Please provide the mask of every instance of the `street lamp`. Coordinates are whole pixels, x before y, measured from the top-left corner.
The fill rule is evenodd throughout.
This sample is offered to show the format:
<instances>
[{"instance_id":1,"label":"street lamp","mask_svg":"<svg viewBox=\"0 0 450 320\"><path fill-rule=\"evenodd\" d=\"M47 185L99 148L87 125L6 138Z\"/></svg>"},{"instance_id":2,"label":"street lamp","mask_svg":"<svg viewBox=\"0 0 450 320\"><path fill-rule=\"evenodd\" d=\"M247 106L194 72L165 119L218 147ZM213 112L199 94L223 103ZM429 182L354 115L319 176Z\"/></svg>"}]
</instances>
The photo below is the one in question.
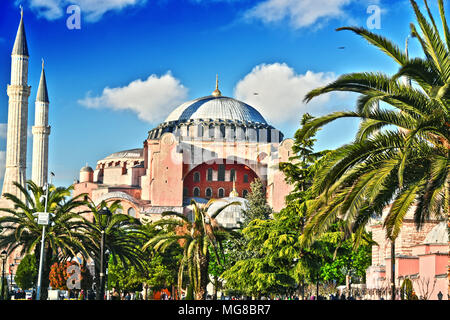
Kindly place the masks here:
<instances>
[{"instance_id":1,"label":"street lamp","mask_svg":"<svg viewBox=\"0 0 450 320\"><path fill-rule=\"evenodd\" d=\"M2 260L2 276L1 293L2 293L1 300L3 300L5 296L4 290L5 290L4 286L5 278L5 265L7 257L7 251L5 250L3 250L0 255L0 256Z\"/></svg>"},{"instance_id":2,"label":"street lamp","mask_svg":"<svg viewBox=\"0 0 450 320\"><path fill-rule=\"evenodd\" d=\"M10 265L9 271L10 273L10 292L12 292L12 284L13 282L12 269L14 267L14 263L13 263L11 264Z\"/></svg>"},{"instance_id":3,"label":"street lamp","mask_svg":"<svg viewBox=\"0 0 450 320\"><path fill-rule=\"evenodd\" d=\"M100 265L99 282L100 288L98 288L97 293L97 300L103 300L104 298L104 285L105 285L104 281L105 277L104 263L105 231L105 227L102 222L101 216L106 215L104 216L110 217L112 214L110 210L105 206L100 210L98 212L99 216L100 214L99 222L101 233L100 254Z\"/></svg>"}]
</instances>

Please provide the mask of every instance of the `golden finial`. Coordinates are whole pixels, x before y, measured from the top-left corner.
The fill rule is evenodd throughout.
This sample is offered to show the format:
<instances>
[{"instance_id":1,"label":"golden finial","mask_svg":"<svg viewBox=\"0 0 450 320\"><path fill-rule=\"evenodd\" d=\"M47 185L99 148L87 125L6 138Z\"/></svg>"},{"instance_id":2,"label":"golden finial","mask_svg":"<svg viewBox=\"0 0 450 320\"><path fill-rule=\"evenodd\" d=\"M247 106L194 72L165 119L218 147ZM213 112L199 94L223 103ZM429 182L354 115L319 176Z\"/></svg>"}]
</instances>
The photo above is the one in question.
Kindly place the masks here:
<instances>
[{"instance_id":1,"label":"golden finial","mask_svg":"<svg viewBox=\"0 0 450 320\"><path fill-rule=\"evenodd\" d=\"M23 18L23 6L21 5L19 5L21 13L21 18Z\"/></svg>"},{"instance_id":2,"label":"golden finial","mask_svg":"<svg viewBox=\"0 0 450 320\"><path fill-rule=\"evenodd\" d=\"M235 181L235 177L233 177L233 187L232 191L231 191L229 196L232 197L238 197L239 195L237 191L236 192Z\"/></svg>"},{"instance_id":3,"label":"golden finial","mask_svg":"<svg viewBox=\"0 0 450 320\"><path fill-rule=\"evenodd\" d=\"M218 88L218 74L216 74L216 87L212 94L212 95L216 97L221 96L221 92Z\"/></svg>"},{"instance_id":4,"label":"golden finial","mask_svg":"<svg viewBox=\"0 0 450 320\"><path fill-rule=\"evenodd\" d=\"M44 69L44 58L42 58L42 69Z\"/></svg>"}]
</instances>

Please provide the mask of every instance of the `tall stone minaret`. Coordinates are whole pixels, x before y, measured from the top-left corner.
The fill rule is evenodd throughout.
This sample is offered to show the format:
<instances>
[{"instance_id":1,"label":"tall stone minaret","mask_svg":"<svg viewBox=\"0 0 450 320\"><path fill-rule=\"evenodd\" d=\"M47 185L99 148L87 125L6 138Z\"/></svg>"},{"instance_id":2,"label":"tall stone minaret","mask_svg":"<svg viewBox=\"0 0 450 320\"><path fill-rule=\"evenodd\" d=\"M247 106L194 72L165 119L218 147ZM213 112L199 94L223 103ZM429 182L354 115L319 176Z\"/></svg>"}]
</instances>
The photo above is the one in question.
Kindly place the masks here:
<instances>
[{"instance_id":1,"label":"tall stone minaret","mask_svg":"<svg viewBox=\"0 0 450 320\"><path fill-rule=\"evenodd\" d=\"M39 186L43 186L47 182L48 170L48 139L50 132L50 127L48 124L48 117L49 101L44 66L44 61L42 61L42 70L35 105L35 124L32 129L33 139L32 170L32 180Z\"/></svg>"},{"instance_id":2,"label":"tall stone minaret","mask_svg":"<svg viewBox=\"0 0 450 320\"><path fill-rule=\"evenodd\" d=\"M17 182L24 186L26 185L27 128L28 116L28 99L31 87L27 85L28 77L28 64L29 56L23 20L23 10L21 10L21 18L16 37L12 53L11 74L11 84L7 86L7 93L9 97L8 112L7 135L6 164L2 194L9 193L13 194L23 199L21 192L13 183Z\"/></svg>"}]
</instances>

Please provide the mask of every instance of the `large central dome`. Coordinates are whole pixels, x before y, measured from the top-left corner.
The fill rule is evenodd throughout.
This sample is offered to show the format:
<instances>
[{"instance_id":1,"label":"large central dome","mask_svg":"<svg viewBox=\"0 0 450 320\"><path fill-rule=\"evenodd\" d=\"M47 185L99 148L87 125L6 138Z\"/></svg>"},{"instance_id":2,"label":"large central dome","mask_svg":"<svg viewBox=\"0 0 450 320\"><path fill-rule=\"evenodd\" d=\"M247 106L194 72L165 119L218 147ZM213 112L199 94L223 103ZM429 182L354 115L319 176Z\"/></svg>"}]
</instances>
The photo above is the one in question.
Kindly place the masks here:
<instances>
[{"instance_id":1,"label":"large central dome","mask_svg":"<svg viewBox=\"0 0 450 320\"><path fill-rule=\"evenodd\" d=\"M178 107L166 118L165 122L170 122L174 121L179 122L185 122L191 120L223 120L240 121L242 122L267 124L266 120L263 117L256 109L241 101L228 97L211 95L186 102Z\"/></svg>"}]
</instances>

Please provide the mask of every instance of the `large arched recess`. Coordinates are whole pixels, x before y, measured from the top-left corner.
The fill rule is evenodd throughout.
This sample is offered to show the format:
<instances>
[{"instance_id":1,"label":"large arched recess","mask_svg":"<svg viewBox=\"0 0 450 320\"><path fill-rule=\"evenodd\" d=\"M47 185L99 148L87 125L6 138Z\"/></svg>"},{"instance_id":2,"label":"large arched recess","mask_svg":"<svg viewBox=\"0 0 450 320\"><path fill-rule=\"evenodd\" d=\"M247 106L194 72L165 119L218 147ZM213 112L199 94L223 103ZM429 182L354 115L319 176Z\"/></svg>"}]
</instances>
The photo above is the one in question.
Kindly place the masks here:
<instances>
[{"instance_id":1,"label":"large arched recess","mask_svg":"<svg viewBox=\"0 0 450 320\"><path fill-rule=\"evenodd\" d=\"M234 178L236 190L241 198L245 191L250 192L250 184L254 179L258 178L256 172L246 165L238 162L224 159L215 159L196 166L186 174L183 180L184 197L194 197L194 188L200 188L200 198L206 198L206 192L207 188L212 188L212 198L219 198L219 190L220 188L224 189L224 196L228 197L233 188L232 174L232 170L234 170ZM211 169L212 171L212 177L207 171ZM221 171L225 173L221 177L220 175ZM194 178L199 175L200 176L199 180Z\"/></svg>"}]
</instances>

